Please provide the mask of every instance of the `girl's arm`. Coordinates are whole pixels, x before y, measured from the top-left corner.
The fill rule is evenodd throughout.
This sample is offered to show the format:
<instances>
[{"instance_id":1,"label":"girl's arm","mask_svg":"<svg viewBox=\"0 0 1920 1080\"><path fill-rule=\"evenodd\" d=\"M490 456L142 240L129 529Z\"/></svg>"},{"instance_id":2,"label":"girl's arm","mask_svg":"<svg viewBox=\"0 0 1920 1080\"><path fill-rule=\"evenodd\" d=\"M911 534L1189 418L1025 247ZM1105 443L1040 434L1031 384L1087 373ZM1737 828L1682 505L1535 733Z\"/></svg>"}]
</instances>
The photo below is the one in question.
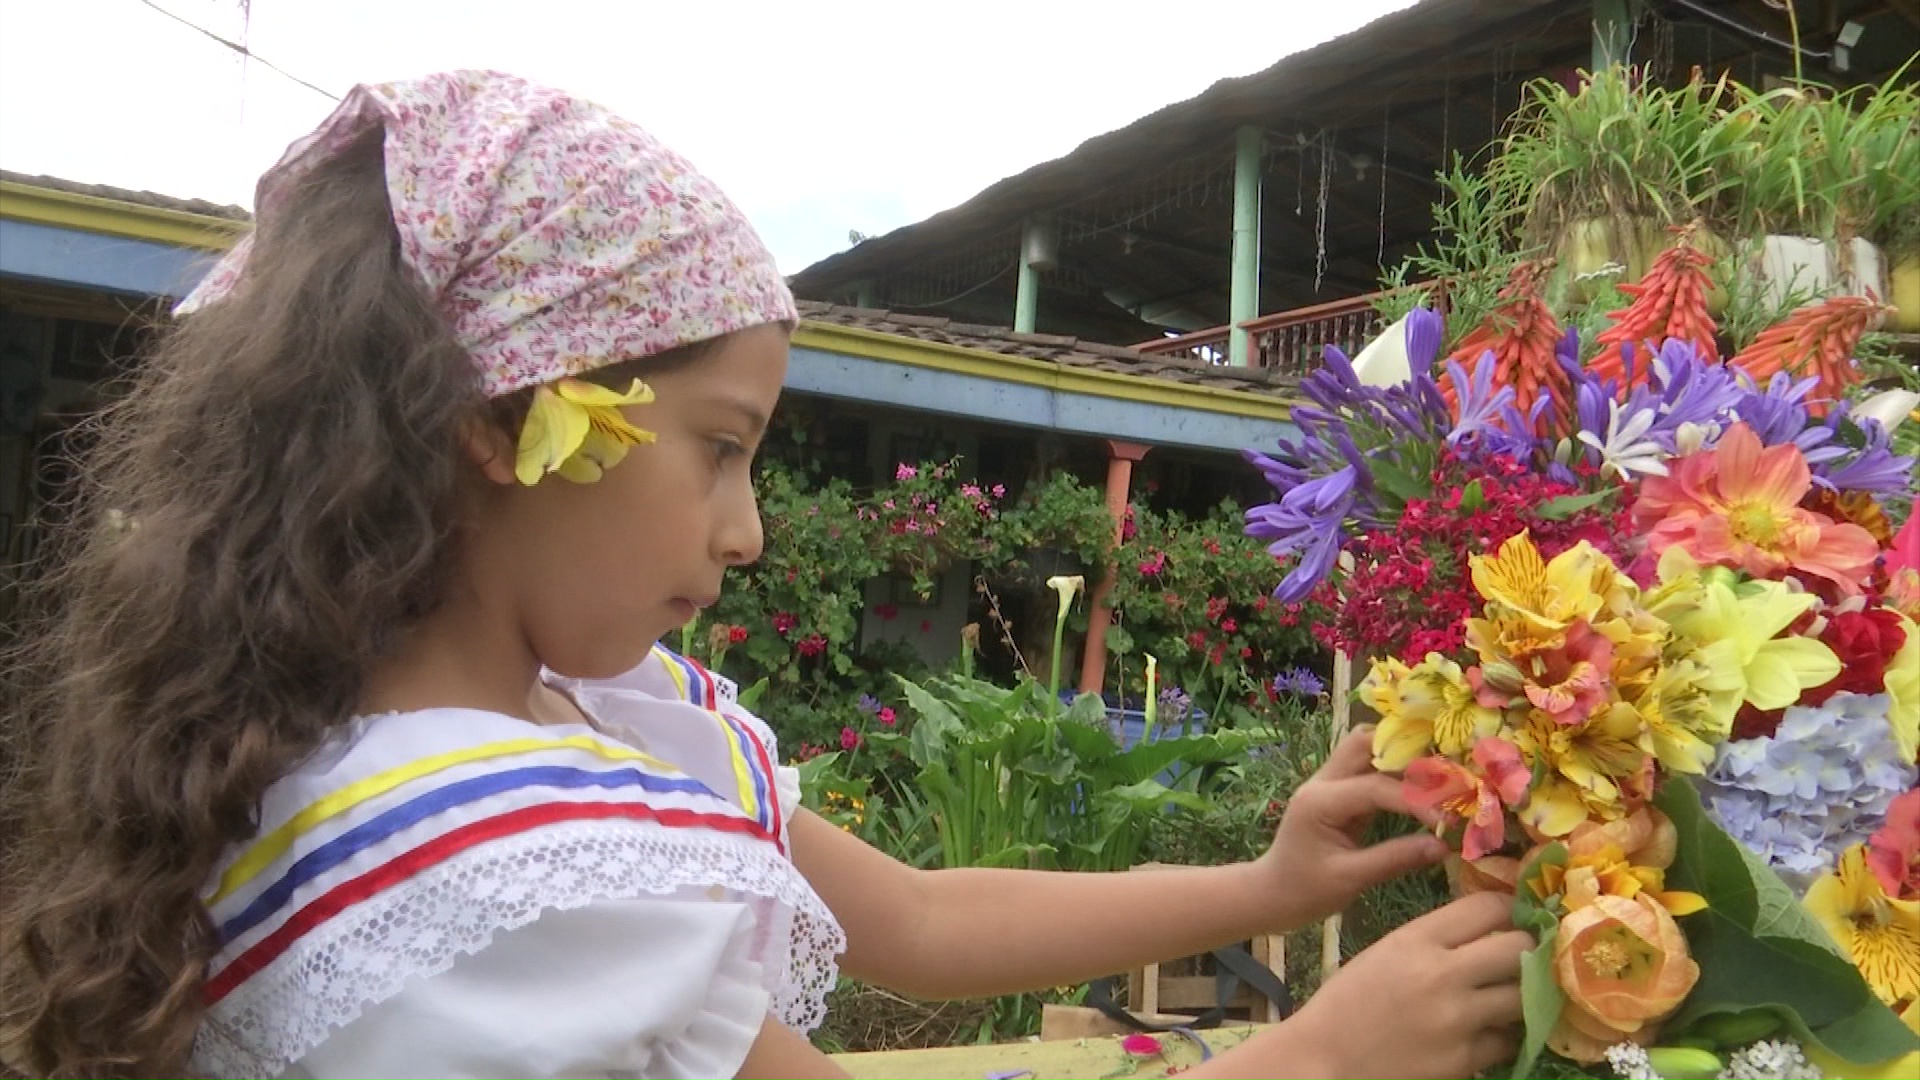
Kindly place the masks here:
<instances>
[{"instance_id":1,"label":"girl's arm","mask_svg":"<svg viewBox=\"0 0 1920 1080\"><path fill-rule=\"evenodd\" d=\"M1069 984L1303 925L1348 905L1365 887L1435 861L1445 849L1431 837L1415 835L1364 848L1358 837L1378 810L1405 812L1398 781L1370 770L1370 731L1358 730L1343 741L1324 768L1295 793L1269 851L1258 860L1233 866L1090 874L988 869L914 870L804 811L793 819L793 859L846 928L850 948L842 964L849 975L924 998L983 996Z\"/></svg>"}]
</instances>

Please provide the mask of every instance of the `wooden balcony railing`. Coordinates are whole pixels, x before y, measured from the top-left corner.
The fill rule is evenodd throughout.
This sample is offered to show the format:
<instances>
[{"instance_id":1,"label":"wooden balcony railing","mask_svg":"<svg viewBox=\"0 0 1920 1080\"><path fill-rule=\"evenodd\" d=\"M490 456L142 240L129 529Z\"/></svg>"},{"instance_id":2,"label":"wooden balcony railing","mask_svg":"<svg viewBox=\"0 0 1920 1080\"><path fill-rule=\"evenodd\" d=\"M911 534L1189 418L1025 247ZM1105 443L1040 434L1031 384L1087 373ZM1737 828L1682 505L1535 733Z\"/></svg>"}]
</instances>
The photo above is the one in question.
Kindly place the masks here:
<instances>
[{"instance_id":1,"label":"wooden balcony railing","mask_svg":"<svg viewBox=\"0 0 1920 1080\"><path fill-rule=\"evenodd\" d=\"M1388 294L1374 293L1256 318L1241 324L1251 335L1251 365L1271 369L1299 378L1318 368L1326 346L1337 346L1352 357L1385 328L1375 304ZM1224 326L1141 343L1134 347L1140 352L1224 365L1231 327ZM1423 292L1429 305L1445 311L1445 291L1443 283L1427 283L1405 287Z\"/></svg>"},{"instance_id":2,"label":"wooden balcony railing","mask_svg":"<svg viewBox=\"0 0 1920 1080\"><path fill-rule=\"evenodd\" d=\"M1135 346L1137 351L1153 355L1162 355L1197 363L1226 364L1228 359L1228 343L1231 330L1230 326L1219 326L1210 329L1148 341Z\"/></svg>"}]
</instances>

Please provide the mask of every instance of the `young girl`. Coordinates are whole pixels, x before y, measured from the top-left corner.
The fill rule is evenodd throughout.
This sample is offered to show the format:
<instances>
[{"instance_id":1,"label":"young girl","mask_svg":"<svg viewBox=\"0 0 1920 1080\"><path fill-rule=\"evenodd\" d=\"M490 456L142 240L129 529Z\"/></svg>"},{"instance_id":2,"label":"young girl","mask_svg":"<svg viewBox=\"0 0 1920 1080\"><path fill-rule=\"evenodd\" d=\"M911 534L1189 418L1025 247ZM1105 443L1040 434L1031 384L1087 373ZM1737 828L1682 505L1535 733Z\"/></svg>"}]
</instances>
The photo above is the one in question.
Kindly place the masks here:
<instances>
[{"instance_id":1,"label":"young girl","mask_svg":"<svg viewBox=\"0 0 1920 1080\"><path fill-rule=\"evenodd\" d=\"M844 1076L805 1040L839 971L922 997L986 995L1068 983L1320 919L1372 884L1441 857L1431 836L1362 847L1356 838L1375 811L1404 809L1358 733L1296 794L1268 854L1243 866L1113 875L906 868L806 813L769 729L734 703L726 684L655 643L718 597L727 568L754 561L763 542L748 470L783 382L794 304L762 243L715 186L638 128L590 104L495 73L459 73L358 90L260 181L257 231L181 306L185 318L100 428L79 516L20 664L30 695L8 718L14 775L0 807L0 1063L33 1075ZM1509 930L1505 902L1479 896L1399 929L1340 972L1295 1016L1191 1075L1466 1075L1510 1053L1525 935Z\"/></svg>"}]
</instances>

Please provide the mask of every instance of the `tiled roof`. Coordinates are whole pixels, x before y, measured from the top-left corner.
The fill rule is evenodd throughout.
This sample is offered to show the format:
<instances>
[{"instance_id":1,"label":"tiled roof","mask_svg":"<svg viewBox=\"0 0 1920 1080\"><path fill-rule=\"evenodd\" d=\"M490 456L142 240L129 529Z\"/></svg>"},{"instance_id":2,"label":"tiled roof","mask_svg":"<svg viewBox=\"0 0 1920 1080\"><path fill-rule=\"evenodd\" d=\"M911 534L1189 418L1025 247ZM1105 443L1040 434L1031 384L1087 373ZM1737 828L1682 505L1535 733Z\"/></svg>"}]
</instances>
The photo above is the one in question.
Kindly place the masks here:
<instances>
[{"instance_id":1,"label":"tiled roof","mask_svg":"<svg viewBox=\"0 0 1920 1080\"><path fill-rule=\"evenodd\" d=\"M91 185L43 175L29 175L0 169L0 180L38 188L203 216L239 221L251 221L251 213L243 207L217 204L199 199L182 199L147 191L136 191L104 185Z\"/></svg>"},{"instance_id":2,"label":"tiled roof","mask_svg":"<svg viewBox=\"0 0 1920 1080\"><path fill-rule=\"evenodd\" d=\"M948 319L800 300L798 306L802 319L819 323L857 328L926 341L1116 373L1277 397L1294 397L1296 381L1269 370L1203 364L1143 353L1131 348L1085 341L1065 336L1017 332L1004 327L958 322Z\"/></svg>"}]
</instances>

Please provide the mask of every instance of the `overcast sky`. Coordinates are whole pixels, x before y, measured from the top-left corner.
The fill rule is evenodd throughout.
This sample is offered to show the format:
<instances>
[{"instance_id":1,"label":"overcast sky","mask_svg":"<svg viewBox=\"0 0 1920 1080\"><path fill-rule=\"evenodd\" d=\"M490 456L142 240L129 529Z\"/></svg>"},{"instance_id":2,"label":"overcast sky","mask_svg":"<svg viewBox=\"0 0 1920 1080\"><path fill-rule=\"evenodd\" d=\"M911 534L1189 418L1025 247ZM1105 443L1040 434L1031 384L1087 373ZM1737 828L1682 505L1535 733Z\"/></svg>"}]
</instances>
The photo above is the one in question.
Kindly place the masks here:
<instances>
[{"instance_id":1,"label":"overcast sky","mask_svg":"<svg viewBox=\"0 0 1920 1080\"><path fill-rule=\"evenodd\" d=\"M251 23L243 29L240 0L155 0L160 6L232 40L244 39L259 57L329 91L451 67L495 67L597 99L660 135L720 182L757 223L789 274L848 246L848 231L879 234L957 204L986 186L1229 76L1247 74L1404 6L1410 0L959 0L955 2L648 0L252 0ZM0 0L0 168L250 206L254 177L329 111L333 102L133 0Z\"/></svg>"}]
</instances>

